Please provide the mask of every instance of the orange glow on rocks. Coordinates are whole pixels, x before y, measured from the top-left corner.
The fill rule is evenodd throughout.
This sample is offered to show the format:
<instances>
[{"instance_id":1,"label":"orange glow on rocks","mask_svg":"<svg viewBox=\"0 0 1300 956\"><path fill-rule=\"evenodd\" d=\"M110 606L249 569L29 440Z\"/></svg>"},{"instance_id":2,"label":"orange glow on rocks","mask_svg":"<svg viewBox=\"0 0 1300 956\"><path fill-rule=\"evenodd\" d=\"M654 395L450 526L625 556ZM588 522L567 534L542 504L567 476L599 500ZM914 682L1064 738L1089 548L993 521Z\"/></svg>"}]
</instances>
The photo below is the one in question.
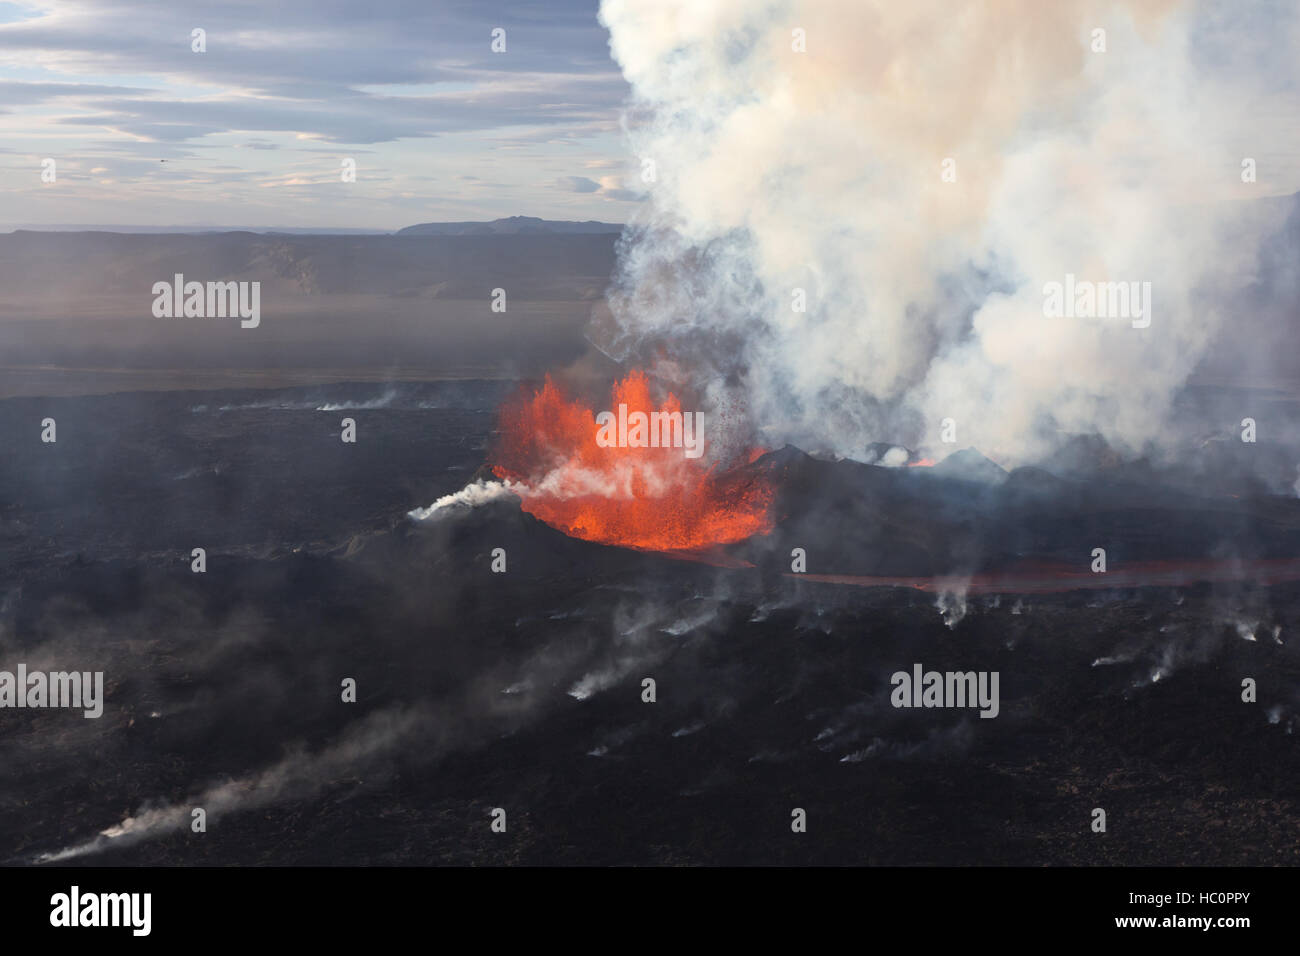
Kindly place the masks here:
<instances>
[{"instance_id":1,"label":"orange glow on rocks","mask_svg":"<svg viewBox=\"0 0 1300 956\"><path fill-rule=\"evenodd\" d=\"M500 435L491 459L494 476L512 482L526 512L573 537L647 551L692 551L735 542L772 530L770 512L775 489L759 470L731 467L709 453L720 424L704 416L705 454L689 458L682 447L600 447L596 411L568 395L548 377L542 387L530 396L522 394L505 405L500 414ZM628 411L682 416L681 403L671 392L661 404L653 403L648 376L635 370L612 387L609 409L617 418L621 405ZM734 464L742 466L762 454L761 449L746 449L736 455Z\"/></svg>"}]
</instances>

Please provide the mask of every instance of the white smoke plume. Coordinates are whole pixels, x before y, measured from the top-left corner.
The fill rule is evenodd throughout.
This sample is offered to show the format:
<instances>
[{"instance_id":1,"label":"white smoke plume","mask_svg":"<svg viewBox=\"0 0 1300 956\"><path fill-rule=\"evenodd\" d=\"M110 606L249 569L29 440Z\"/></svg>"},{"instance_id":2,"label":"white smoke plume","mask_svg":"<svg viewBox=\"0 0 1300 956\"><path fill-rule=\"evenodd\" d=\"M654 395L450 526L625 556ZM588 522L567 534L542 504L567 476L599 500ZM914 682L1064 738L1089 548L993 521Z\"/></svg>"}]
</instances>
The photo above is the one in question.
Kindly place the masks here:
<instances>
[{"instance_id":1,"label":"white smoke plume","mask_svg":"<svg viewBox=\"0 0 1300 956\"><path fill-rule=\"evenodd\" d=\"M935 605L947 627L952 631L965 617L968 610L967 596L969 583L969 579L950 579L941 582Z\"/></svg>"},{"instance_id":2,"label":"white smoke plume","mask_svg":"<svg viewBox=\"0 0 1300 956\"><path fill-rule=\"evenodd\" d=\"M642 361L667 379L676 371L715 403L739 391L767 441L854 456L875 440L939 452L974 445L1006 465L1042 456L1068 433L1098 433L1124 451L1162 444L1172 401L1231 312L1229 291L1247 284L1276 205L1246 201L1294 191L1297 165L1263 163L1253 183L1242 182L1243 159L1286 150L1277 117L1295 114L1300 15L1293 4L1098 0L602 0L612 51L634 91L624 121L646 200L624 239L610 317L593 325L592 340L616 359ZM1120 318L1051 318L1044 316L1044 286L1069 274L1088 282L1151 282L1149 327ZM956 444L939 444L943 419L955 422Z\"/></svg>"},{"instance_id":3,"label":"white smoke plume","mask_svg":"<svg viewBox=\"0 0 1300 956\"><path fill-rule=\"evenodd\" d=\"M510 496L519 490L519 486L509 482L476 480L458 491L441 497L428 506L414 509L408 513L408 517L415 521L422 522L451 515L461 514L476 507Z\"/></svg>"},{"instance_id":4,"label":"white smoke plume","mask_svg":"<svg viewBox=\"0 0 1300 956\"><path fill-rule=\"evenodd\" d=\"M364 769L373 770L376 763L410 740L412 735L429 717L412 710L387 710L372 714L345 732L336 742L316 755L300 749L274 765L248 777L214 784L187 802L143 807L89 840L35 858L35 863L57 863L96 853L112 847L123 847L185 830L191 825L193 807L203 808L210 824L229 813L273 805L291 799L309 799L340 780L352 779Z\"/></svg>"},{"instance_id":5,"label":"white smoke plume","mask_svg":"<svg viewBox=\"0 0 1300 956\"><path fill-rule=\"evenodd\" d=\"M648 465L634 461L623 463L605 472L593 471L573 462L564 463L544 473L528 483L477 479L456 492L441 497L428 506L413 509L406 514L409 519L421 523L462 516L477 507L512 496L530 494L566 497L578 495L597 495L602 497L628 499L634 497L634 482L641 481L651 495L660 494L668 485L672 466L652 463Z\"/></svg>"}]
</instances>

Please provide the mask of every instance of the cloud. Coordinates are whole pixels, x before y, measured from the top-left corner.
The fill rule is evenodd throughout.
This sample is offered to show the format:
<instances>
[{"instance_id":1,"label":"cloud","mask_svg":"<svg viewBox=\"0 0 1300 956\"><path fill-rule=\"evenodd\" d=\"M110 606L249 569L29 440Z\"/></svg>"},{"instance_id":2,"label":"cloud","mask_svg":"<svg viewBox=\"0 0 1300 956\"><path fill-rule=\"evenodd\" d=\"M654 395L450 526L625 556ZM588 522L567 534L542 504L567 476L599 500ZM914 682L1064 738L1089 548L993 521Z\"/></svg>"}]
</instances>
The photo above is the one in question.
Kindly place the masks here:
<instances>
[{"instance_id":1,"label":"cloud","mask_svg":"<svg viewBox=\"0 0 1300 956\"><path fill-rule=\"evenodd\" d=\"M588 193L595 192L601 189L600 184L586 177L576 176L568 176L559 178L558 185L570 191L580 193Z\"/></svg>"},{"instance_id":2,"label":"cloud","mask_svg":"<svg viewBox=\"0 0 1300 956\"><path fill-rule=\"evenodd\" d=\"M31 82L0 80L0 100L9 105L31 106L58 100L73 99L84 101L93 101L99 98L121 96L149 96L155 91L142 87L130 87L84 83Z\"/></svg>"},{"instance_id":3,"label":"cloud","mask_svg":"<svg viewBox=\"0 0 1300 956\"><path fill-rule=\"evenodd\" d=\"M268 19L265 4L234 0L201 12L178 9L171 4L126 0L110 8L83 0L57 0L32 7L32 18L0 24L0 65L38 62L44 70L68 76L120 74L153 79L155 88L84 82L0 82L0 102L25 104L62 102L91 108L90 114L63 116L64 124L99 126L150 139L183 140L236 130L289 131L339 143L369 143L526 123L530 126L570 126L610 119L626 89L608 56L593 2L556 2L541 18L522 0L493 5L489 11L472 2L396 3L372 7L331 1L281 9ZM491 30L498 25L507 30L507 52L496 54L490 50ZM206 32L206 53L191 51L190 31L200 25ZM169 91L179 85L195 95L175 96Z\"/></svg>"},{"instance_id":4,"label":"cloud","mask_svg":"<svg viewBox=\"0 0 1300 956\"><path fill-rule=\"evenodd\" d=\"M114 188L76 191L84 181L71 176L60 189L31 190L29 170L15 164L0 169L0 204L9 222L175 221L165 204L178 201L200 223L222 222L235 201L262 202L259 218L287 226L334 226L339 215L353 224L390 229L429 219L435 209L464 218L466 198L429 192L471 168L485 184L468 204L482 218L527 213L553 217L593 217L610 196L556 187L556 176L618 149L618 111L628 89L609 53L607 34L596 19L597 0L556 0L541 11L529 0L506 0L487 5L468 0L401 0L369 7L335 0L272 9L254 0L231 0L206 9L147 0L122 0L111 7L91 0L19 0L22 17L0 21L0 140L23 155L49 156L113 170ZM373 155L360 177L328 207L318 202L319 190L305 185L256 190L261 199L240 189L252 182L338 181L338 157ZM293 154L312 151L336 157L309 168L295 165ZM507 52L493 53L491 30L506 30ZM191 30L206 30L206 53L191 50ZM184 188L169 164L186 160Z\"/></svg>"},{"instance_id":5,"label":"cloud","mask_svg":"<svg viewBox=\"0 0 1300 956\"><path fill-rule=\"evenodd\" d=\"M556 185L564 191L595 195L607 200L636 202L644 200L644 194L622 187L622 176L602 176L598 182L583 176L564 176L557 180Z\"/></svg>"}]
</instances>

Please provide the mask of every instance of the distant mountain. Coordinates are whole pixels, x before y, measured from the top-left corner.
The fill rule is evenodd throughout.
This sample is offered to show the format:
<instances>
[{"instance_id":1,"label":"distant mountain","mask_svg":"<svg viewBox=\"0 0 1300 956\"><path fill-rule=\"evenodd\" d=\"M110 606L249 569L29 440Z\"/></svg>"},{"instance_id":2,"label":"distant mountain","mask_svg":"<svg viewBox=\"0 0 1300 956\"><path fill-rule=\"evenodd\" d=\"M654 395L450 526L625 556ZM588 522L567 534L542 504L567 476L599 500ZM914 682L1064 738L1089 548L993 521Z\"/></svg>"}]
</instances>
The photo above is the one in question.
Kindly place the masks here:
<instances>
[{"instance_id":1,"label":"distant mountain","mask_svg":"<svg viewBox=\"0 0 1300 956\"><path fill-rule=\"evenodd\" d=\"M622 231L622 225L592 221L579 222L546 220L537 217L513 216L486 222L454 222L417 224L400 230L395 235L402 236L441 236L546 234L616 234Z\"/></svg>"},{"instance_id":2,"label":"distant mountain","mask_svg":"<svg viewBox=\"0 0 1300 956\"><path fill-rule=\"evenodd\" d=\"M417 224L395 231L346 227L261 227L198 225L155 226L114 224L17 224L8 229L13 232L85 232L94 233L196 235L227 233L245 233L263 235L321 236L340 235L371 236L395 235L440 236L575 235L616 235L622 231L623 225L589 220L584 222L551 220L528 216L513 216L489 221L437 222Z\"/></svg>"},{"instance_id":3,"label":"distant mountain","mask_svg":"<svg viewBox=\"0 0 1300 956\"><path fill-rule=\"evenodd\" d=\"M142 369L349 369L420 368L475 377L530 376L572 363L589 348L583 333L615 270L617 233L435 236L260 235L244 232L199 235L21 232L0 235L0 395L17 388L13 368ZM223 319L157 319L152 313L155 283L170 283L178 273L188 282L260 282L261 325L254 329ZM493 288L508 286L508 311L492 310ZM0 539L4 534L4 503L0 500Z\"/></svg>"},{"instance_id":4,"label":"distant mountain","mask_svg":"<svg viewBox=\"0 0 1300 956\"><path fill-rule=\"evenodd\" d=\"M390 234L389 230L342 227L265 227L194 225L149 226L117 224L19 224L12 227L12 232L78 232L132 234L199 235L226 233L247 233L269 235L369 235L377 236Z\"/></svg>"},{"instance_id":5,"label":"distant mountain","mask_svg":"<svg viewBox=\"0 0 1300 956\"><path fill-rule=\"evenodd\" d=\"M287 295L326 296L377 295L389 299L438 299L487 300L503 273L511 277L511 299L543 301L596 301L607 284L615 266L615 234L520 234L443 236L430 235L417 244L393 235L374 236L257 234L246 232L177 235L47 232L0 233L0 318L76 314L150 316L151 286L180 272L198 281L257 280L284 307ZM114 313L114 306L126 307L126 313ZM313 302L311 309L319 310L325 303Z\"/></svg>"},{"instance_id":6,"label":"distant mountain","mask_svg":"<svg viewBox=\"0 0 1300 956\"><path fill-rule=\"evenodd\" d=\"M973 448L966 448L953 453L934 466L933 473L961 480L987 484L998 484L1006 480L1009 475L1006 471Z\"/></svg>"}]
</instances>

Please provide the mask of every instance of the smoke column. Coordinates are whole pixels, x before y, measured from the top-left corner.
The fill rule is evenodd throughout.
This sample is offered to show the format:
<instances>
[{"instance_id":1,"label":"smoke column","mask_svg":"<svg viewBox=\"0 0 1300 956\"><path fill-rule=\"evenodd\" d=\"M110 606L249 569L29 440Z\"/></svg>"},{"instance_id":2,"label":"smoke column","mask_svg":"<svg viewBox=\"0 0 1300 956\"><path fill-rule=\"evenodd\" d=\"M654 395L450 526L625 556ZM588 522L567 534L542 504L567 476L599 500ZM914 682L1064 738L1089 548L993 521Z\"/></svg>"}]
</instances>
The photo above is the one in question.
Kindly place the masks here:
<instances>
[{"instance_id":1,"label":"smoke column","mask_svg":"<svg viewBox=\"0 0 1300 956\"><path fill-rule=\"evenodd\" d=\"M715 404L741 396L766 441L859 458L870 441L901 441L939 454L973 444L1006 465L1041 458L1069 434L1097 433L1128 454L1162 445L1172 401L1231 315L1233 294L1251 278L1261 244L1276 226L1259 199L1295 191L1295 166L1260 168L1255 182L1243 182L1243 159L1279 150L1278 103L1295 103L1300 28L1294 4L947 0L603 0L600 16L633 95L624 115L638 182L647 196L623 241L610 318L593 324L592 340L617 359L643 363L668 379L686 380ZM1047 317L1044 286L1070 274L1088 282L1150 282L1149 327L1120 318ZM942 420L955 422L956 444L940 444Z\"/></svg>"}]
</instances>

